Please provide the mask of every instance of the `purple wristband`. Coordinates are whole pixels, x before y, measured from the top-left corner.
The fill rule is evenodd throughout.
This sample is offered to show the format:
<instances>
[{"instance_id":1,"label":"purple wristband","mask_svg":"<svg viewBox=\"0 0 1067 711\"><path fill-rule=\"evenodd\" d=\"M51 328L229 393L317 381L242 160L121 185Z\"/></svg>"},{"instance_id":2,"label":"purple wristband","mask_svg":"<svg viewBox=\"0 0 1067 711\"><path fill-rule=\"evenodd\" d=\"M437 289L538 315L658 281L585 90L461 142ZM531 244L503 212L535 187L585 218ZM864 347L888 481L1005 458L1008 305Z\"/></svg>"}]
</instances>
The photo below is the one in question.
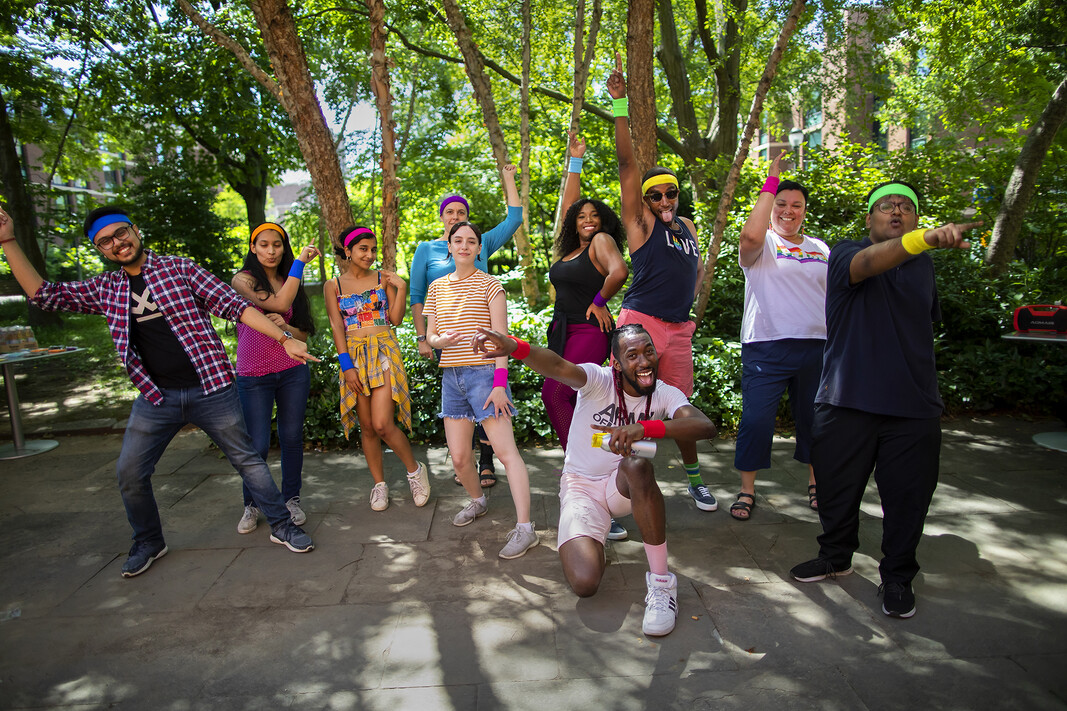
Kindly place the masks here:
<instances>
[{"instance_id":1,"label":"purple wristband","mask_svg":"<svg viewBox=\"0 0 1067 711\"><path fill-rule=\"evenodd\" d=\"M768 176L760 192L766 192L775 195L777 191L780 182L780 178L776 176Z\"/></svg>"},{"instance_id":2,"label":"purple wristband","mask_svg":"<svg viewBox=\"0 0 1067 711\"><path fill-rule=\"evenodd\" d=\"M493 387L506 387L507 385L508 372L506 368L497 368L494 370L493 383Z\"/></svg>"},{"instance_id":3,"label":"purple wristband","mask_svg":"<svg viewBox=\"0 0 1067 711\"><path fill-rule=\"evenodd\" d=\"M593 304L599 307L603 307L607 305L608 300L603 297L599 290L593 299Z\"/></svg>"}]
</instances>

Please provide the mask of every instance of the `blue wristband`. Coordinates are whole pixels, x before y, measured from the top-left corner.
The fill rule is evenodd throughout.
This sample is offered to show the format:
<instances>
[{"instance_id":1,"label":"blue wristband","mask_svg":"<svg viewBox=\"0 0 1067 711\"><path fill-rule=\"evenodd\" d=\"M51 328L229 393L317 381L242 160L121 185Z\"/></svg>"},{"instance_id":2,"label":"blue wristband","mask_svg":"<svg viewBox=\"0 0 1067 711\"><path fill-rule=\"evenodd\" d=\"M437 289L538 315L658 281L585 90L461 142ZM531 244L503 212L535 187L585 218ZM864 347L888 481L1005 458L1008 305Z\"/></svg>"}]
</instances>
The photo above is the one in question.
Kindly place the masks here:
<instances>
[{"instance_id":1,"label":"blue wristband","mask_svg":"<svg viewBox=\"0 0 1067 711\"><path fill-rule=\"evenodd\" d=\"M342 372L355 368L349 353L345 352L346 353L338 353L337 358Z\"/></svg>"},{"instance_id":2,"label":"blue wristband","mask_svg":"<svg viewBox=\"0 0 1067 711\"><path fill-rule=\"evenodd\" d=\"M303 271L306 265L306 263L298 259L295 259L291 267L288 277L295 277L302 280Z\"/></svg>"},{"instance_id":3,"label":"blue wristband","mask_svg":"<svg viewBox=\"0 0 1067 711\"><path fill-rule=\"evenodd\" d=\"M572 173L576 173L581 174L584 160L582 157L576 157L572 156L570 159L568 172Z\"/></svg>"}]
</instances>

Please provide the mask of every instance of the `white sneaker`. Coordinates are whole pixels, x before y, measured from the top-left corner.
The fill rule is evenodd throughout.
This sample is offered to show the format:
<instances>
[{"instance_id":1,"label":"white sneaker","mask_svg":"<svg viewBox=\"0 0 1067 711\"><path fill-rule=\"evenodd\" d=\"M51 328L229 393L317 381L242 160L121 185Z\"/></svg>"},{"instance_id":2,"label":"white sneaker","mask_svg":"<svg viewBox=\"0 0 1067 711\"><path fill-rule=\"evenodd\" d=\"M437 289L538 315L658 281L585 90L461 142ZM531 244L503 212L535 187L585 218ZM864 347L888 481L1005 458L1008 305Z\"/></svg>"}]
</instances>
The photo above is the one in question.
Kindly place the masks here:
<instances>
[{"instance_id":1,"label":"white sneaker","mask_svg":"<svg viewBox=\"0 0 1067 711\"><path fill-rule=\"evenodd\" d=\"M503 549L499 552L499 557L503 559L514 559L522 556L530 549L538 545L539 540L535 530L528 530L517 525L507 535L507 542Z\"/></svg>"},{"instance_id":2,"label":"white sneaker","mask_svg":"<svg viewBox=\"0 0 1067 711\"><path fill-rule=\"evenodd\" d=\"M386 482L375 483L370 496L370 504L373 511L383 511L389 506L389 497L388 486Z\"/></svg>"},{"instance_id":3,"label":"white sneaker","mask_svg":"<svg viewBox=\"0 0 1067 711\"><path fill-rule=\"evenodd\" d=\"M488 502L482 503L476 500L469 500L466 506L452 518L452 522L454 526L460 527L465 526L470 524L478 517L484 516L487 512L488 506Z\"/></svg>"},{"instance_id":4,"label":"white sneaker","mask_svg":"<svg viewBox=\"0 0 1067 711\"><path fill-rule=\"evenodd\" d=\"M257 528L258 524L259 510L253 505L247 505L237 527L238 534L247 534L252 532Z\"/></svg>"},{"instance_id":5,"label":"white sneaker","mask_svg":"<svg viewBox=\"0 0 1067 711\"><path fill-rule=\"evenodd\" d=\"M416 472L407 474L407 478L414 502L417 507L422 507L428 502L431 488L428 479L426 467L423 463L418 462Z\"/></svg>"},{"instance_id":6,"label":"white sneaker","mask_svg":"<svg viewBox=\"0 0 1067 711\"><path fill-rule=\"evenodd\" d=\"M300 526L306 522L307 517L300 505L300 498L298 496L290 499L285 504L291 516L292 521L295 525Z\"/></svg>"},{"instance_id":7,"label":"white sneaker","mask_svg":"<svg viewBox=\"0 0 1067 711\"><path fill-rule=\"evenodd\" d=\"M662 636L671 632L675 626L677 614L677 578L672 572L664 576L646 572L646 578L647 592L645 600L646 608L644 615L642 627L644 634L651 636Z\"/></svg>"}]
</instances>

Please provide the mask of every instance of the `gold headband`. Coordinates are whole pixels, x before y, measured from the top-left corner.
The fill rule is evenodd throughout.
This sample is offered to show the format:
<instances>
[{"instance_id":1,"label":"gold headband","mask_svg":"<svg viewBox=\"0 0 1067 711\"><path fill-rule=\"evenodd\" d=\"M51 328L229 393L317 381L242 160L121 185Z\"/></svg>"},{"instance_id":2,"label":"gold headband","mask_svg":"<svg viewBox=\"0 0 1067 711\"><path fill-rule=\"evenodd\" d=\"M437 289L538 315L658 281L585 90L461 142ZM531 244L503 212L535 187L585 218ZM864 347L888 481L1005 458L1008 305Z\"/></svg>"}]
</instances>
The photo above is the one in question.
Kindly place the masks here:
<instances>
[{"instance_id":1,"label":"gold headband","mask_svg":"<svg viewBox=\"0 0 1067 711\"><path fill-rule=\"evenodd\" d=\"M281 226L275 223L269 222L265 222L256 227L252 232L250 238L250 248L255 242L257 235L264 231L270 230L274 230L280 233L284 240L288 240L287 232Z\"/></svg>"},{"instance_id":2,"label":"gold headband","mask_svg":"<svg viewBox=\"0 0 1067 711\"><path fill-rule=\"evenodd\" d=\"M676 187L680 186L675 176L668 174L654 175L642 184L642 193L646 193L652 186L663 184L672 184Z\"/></svg>"}]
</instances>

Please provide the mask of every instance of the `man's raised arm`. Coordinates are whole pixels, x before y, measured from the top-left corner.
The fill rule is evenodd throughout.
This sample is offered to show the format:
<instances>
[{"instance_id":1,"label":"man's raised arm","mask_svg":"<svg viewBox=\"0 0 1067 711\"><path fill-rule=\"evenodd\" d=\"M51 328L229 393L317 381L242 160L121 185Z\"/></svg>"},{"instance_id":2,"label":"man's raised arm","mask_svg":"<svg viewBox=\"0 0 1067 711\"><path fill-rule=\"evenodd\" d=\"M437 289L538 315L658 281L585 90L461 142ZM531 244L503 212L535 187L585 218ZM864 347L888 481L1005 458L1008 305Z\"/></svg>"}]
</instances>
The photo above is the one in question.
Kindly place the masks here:
<instances>
[{"instance_id":1,"label":"man's raised arm","mask_svg":"<svg viewBox=\"0 0 1067 711\"><path fill-rule=\"evenodd\" d=\"M576 365L562 358L551 350L530 344L499 332L480 327L472 342L475 353L482 353L484 358L489 359L500 357L515 357L537 372L577 390L585 385L587 380L585 372Z\"/></svg>"}]
</instances>

